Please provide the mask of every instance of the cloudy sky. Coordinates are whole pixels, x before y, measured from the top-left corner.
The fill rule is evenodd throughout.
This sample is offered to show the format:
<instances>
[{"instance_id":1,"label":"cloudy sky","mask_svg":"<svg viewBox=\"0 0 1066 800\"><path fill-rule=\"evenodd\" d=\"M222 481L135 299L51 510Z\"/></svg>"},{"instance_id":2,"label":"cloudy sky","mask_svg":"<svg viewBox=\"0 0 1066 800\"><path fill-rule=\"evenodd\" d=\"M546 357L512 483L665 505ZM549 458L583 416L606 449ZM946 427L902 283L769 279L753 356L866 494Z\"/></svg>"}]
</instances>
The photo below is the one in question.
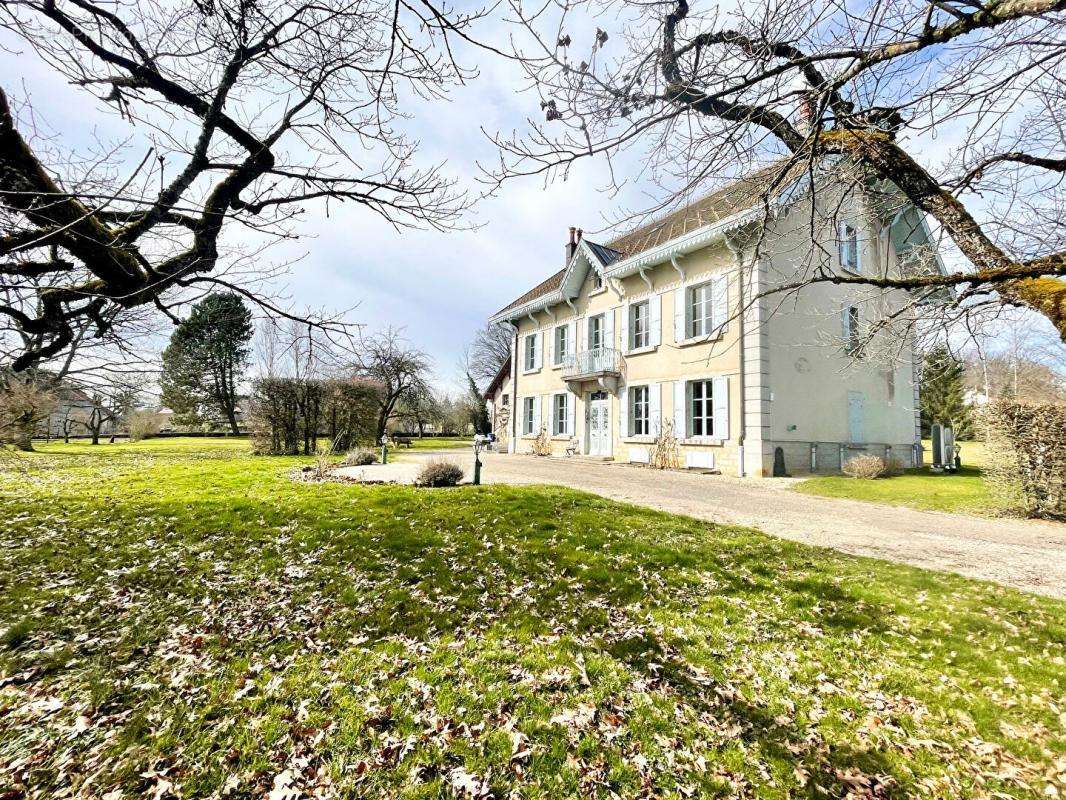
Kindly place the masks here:
<instances>
[{"instance_id":1,"label":"cloudy sky","mask_svg":"<svg viewBox=\"0 0 1066 800\"><path fill-rule=\"evenodd\" d=\"M624 206L648 202L644 187L631 183L622 195L608 196L602 192L608 182L604 163L580 163L566 180L516 179L476 205L466 221L472 229L449 232L395 230L375 215L351 204L333 204L327 217L324 206L314 206L298 225L303 240L270 248L266 256L276 263L294 262L280 291L293 308L354 309L349 316L372 330L392 325L404 329L407 340L433 356L442 388L456 383L460 352L488 316L562 266L568 225L598 230ZM527 118L541 116L537 95L524 91L521 76L506 63L477 56L482 63L479 77L452 91L450 101L409 107L413 117L404 128L420 145L419 162L426 165L444 163L444 171L476 196L486 189L476 181L478 161L498 164L499 154L481 130L508 132L527 129ZM129 136L129 127L91 94L71 86L12 38L0 31L0 70L6 90L14 97L28 96L42 130L51 130L67 148L94 140L116 141ZM499 25L484 29L486 37L499 39L504 31ZM465 64L476 60L468 51Z\"/></svg>"}]
</instances>

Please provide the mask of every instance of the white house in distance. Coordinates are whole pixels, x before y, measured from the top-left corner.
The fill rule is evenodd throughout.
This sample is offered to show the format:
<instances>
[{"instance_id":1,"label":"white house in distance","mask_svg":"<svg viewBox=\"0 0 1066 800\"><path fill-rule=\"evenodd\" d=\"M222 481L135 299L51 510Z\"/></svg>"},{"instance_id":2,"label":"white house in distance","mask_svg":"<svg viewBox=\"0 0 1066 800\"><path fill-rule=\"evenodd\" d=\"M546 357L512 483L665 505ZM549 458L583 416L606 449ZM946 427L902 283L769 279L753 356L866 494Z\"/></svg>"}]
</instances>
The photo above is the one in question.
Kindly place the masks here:
<instances>
[{"instance_id":1,"label":"white house in distance","mask_svg":"<svg viewBox=\"0 0 1066 800\"><path fill-rule=\"evenodd\" d=\"M564 267L493 315L492 322L509 323L515 331L508 373L495 380L487 399L508 428L501 437L511 453L549 448L552 454L647 463L670 447L673 465L745 476L766 476L786 472L836 471L853 455L867 451L917 466L921 459L915 360L910 340L894 341L895 359L871 358L859 333L894 300L861 287L818 283L794 292L759 297L765 290L795 282L812 255L825 254L829 269L845 274L891 274L923 252L942 270L922 217L914 208L896 203L892 212L881 212L869 191L843 188L837 167L826 168L813 194L804 169L779 182L780 191L766 192L779 166L761 171L601 246L571 228Z\"/></svg>"}]
</instances>

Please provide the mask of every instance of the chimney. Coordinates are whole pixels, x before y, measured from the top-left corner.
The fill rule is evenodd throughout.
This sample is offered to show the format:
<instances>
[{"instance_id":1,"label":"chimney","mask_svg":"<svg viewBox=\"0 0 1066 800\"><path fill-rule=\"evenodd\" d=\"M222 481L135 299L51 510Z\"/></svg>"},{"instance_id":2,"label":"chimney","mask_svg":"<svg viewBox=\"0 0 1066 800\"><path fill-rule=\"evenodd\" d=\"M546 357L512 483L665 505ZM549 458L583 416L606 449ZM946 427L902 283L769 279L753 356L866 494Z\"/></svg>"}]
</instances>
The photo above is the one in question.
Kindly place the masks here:
<instances>
[{"instance_id":1,"label":"chimney","mask_svg":"<svg viewBox=\"0 0 1066 800\"><path fill-rule=\"evenodd\" d=\"M569 229L569 240L566 246L566 258L564 266L568 266L576 249L577 242L580 238L575 227L571 226Z\"/></svg>"}]
</instances>

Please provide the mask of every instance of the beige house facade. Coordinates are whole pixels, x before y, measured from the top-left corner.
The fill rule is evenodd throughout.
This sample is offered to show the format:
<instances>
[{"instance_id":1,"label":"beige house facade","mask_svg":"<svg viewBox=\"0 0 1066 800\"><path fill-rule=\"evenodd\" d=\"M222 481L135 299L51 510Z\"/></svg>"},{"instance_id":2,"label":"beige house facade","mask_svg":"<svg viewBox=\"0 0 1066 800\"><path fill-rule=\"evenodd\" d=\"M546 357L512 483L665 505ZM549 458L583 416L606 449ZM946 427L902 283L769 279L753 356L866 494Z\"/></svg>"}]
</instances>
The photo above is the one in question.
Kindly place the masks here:
<instances>
[{"instance_id":1,"label":"beige house facade","mask_svg":"<svg viewBox=\"0 0 1066 800\"><path fill-rule=\"evenodd\" d=\"M789 286L809 270L810 258L828 253L829 269L842 275L891 274L910 253L929 244L928 229L912 208L885 216L859 191L807 191L803 176L785 185L767 207L764 177L758 174L602 246L571 230L564 268L493 316L491 321L511 324L514 334L508 375L498 382L497 408L507 387L507 450L661 465L666 455L670 466L752 477L834 471L859 452L894 457L910 467L921 462L913 343L883 334L892 357L874 357L862 334L894 304L891 294L871 298L865 287L819 282L795 291L765 292ZM818 212L822 203L834 205L830 216Z\"/></svg>"}]
</instances>

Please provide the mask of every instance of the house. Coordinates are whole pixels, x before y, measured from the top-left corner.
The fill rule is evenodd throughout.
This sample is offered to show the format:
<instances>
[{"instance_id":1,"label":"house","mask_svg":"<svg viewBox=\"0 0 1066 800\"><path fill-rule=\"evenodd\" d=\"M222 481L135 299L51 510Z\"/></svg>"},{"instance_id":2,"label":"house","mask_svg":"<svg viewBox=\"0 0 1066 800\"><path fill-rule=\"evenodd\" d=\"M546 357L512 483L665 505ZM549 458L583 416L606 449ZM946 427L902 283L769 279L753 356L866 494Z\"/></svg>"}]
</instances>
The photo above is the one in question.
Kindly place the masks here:
<instances>
[{"instance_id":1,"label":"house","mask_svg":"<svg viewBox=\"0 0 1066 800\"><path fill-rule=\"evenodd\" d=\"M501 450L509 449L512 438L511 431L511 376L513 359L509 357L499 369L487 388L484 395L492 433L497 437L497 447Z\"/></svg>"},{"instance_id":2,"label":"house","mask_svg":"<svg viewBox=\"0 0 1066 800\"><path fill-rule=\"evenodd\" d=\"M763 294L788 284L813 254L824 253L830 270L844 274L889 273L902 267L943 269L921 214L904 204L889 205L841 180L832 166L818 172L813 183L804 170L796 170L771 194L765 190L781 169L770 167L605 244L595 243L571 227L563 268L493 315L491 322L511 324L514 334L509 376L494 383L494 409L510 403L508 450L529 453L546 438L551 452L648 464L669 450L672 465L746 476L838 470L851 456L865 452L896 458L910 466L921 462L914 342L886 331L894 358L874 358L862 334L895 298L860 287L816 282L797 293ZM812 247L812 219L817 219L817 247Z\"/></svg>"},{"instance_id":3,"label":"house","mask_svg":"<svg viewBox=\"0 0 1066 800\"><path fill-rule=\"evenodd\" d=\"M95 410L98 414L99 402L93 399L88 393L64 380L57 380L54 385L52 391L56 399L55 405L50 414L38 424L37 436L48 439L55 438L66 438L72 435L85 435L87 429L84 424L92 418ZM101 428L101 435L110 436L115 431L115 423L109 420L104 422Z\"/></svg>"}]
</instances>

